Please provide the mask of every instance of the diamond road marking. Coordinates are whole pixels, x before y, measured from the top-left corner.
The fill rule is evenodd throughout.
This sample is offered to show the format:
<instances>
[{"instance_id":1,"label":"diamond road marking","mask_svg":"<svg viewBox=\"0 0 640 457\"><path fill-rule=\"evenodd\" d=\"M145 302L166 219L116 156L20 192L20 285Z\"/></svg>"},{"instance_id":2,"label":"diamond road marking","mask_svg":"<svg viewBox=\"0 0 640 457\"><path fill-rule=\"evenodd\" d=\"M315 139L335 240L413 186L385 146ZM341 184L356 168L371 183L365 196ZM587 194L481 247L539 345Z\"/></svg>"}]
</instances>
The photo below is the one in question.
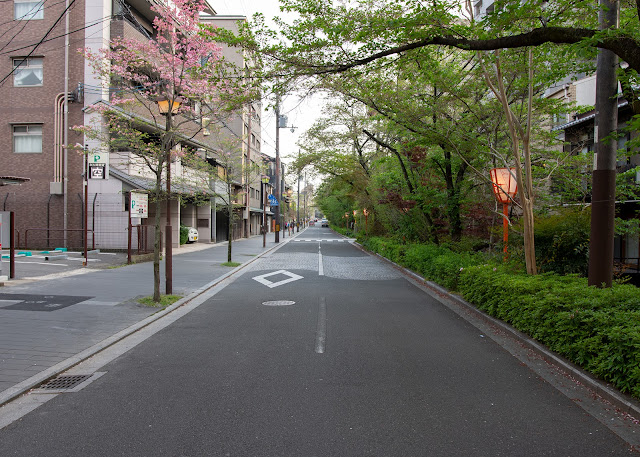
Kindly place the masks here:
<instances>
[{"instance_id":1,"label":"diamond road marking","mask_svg":"<svg viewBox=\"0 0 640 457\"><path fill-rule=\"evenodd\" d=\"M270 288L274 288L303 278L302 276L295 274L285 270L278 270L270 273L258 276L251 278L258 282ZM266 278L272 276L280 274L288 276L289 278L274 283Z\"/></svg>"}]
</instances>

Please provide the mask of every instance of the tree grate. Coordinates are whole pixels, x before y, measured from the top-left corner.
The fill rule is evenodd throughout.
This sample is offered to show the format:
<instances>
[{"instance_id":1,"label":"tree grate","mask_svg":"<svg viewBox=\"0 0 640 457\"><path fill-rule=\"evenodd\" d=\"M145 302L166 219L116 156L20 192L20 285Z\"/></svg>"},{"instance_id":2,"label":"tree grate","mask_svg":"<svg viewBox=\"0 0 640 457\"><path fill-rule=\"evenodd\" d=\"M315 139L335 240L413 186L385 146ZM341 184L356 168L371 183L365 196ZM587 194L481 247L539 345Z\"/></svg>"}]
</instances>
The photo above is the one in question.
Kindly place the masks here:
<instances>
[{"instance_id":1,"label":"tree grate","mask_svg":"<svg viewBox=\"0 0 640 457\"><path fill-rule=\"evenodd\" d=\"M76 387L83 382L90 378L93 375L64 375L55 378L40 386L39 389L48 390L67 390L72 389Z\"/></svg>"}]
</instances>

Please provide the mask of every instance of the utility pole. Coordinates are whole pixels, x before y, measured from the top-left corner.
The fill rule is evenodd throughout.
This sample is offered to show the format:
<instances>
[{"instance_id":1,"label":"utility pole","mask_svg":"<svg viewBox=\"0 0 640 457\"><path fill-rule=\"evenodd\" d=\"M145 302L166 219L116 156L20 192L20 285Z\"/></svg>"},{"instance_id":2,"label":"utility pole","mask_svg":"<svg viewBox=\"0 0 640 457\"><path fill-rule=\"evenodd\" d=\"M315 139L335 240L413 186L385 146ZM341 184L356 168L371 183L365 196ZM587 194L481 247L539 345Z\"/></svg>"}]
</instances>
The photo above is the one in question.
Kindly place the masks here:
<instances>
[{"instance_id":1,"label":"utility pole","mask_svg":"<svg viewBox=\"0 0 640 457\"><path fill-rule=\"evenodd\" d=\"M250 194L251 184L249 179L250 173L245 171L243 178L245 181L245 209L243 213L244 231L245 238L250 238L250 221L251 217L250 202ZM244 170L248 170L251 163L251 146L252 124L253 105L249 101L248 108L248 113L249 111L247 126L248 130L247 137L247 150L246 163L244 163Z\"/></svg>"},{"instance_id":2,"label":"utility pole","mask_svg":"<svg viewBox=\"0 0 640 457\"><path fill-rule=\"evenodd\" d=\"M297 232L299 232L300 224L300 184L301 176L302 175L298 174L298 178L297 205L297 216L296 220L297 222Z\"/></svg>"},{"instance_id":3,"label":"utility pole","mask_svg":"<svg viewBox=\"0 0 640 457\"><path fill-rule=\"evenodd\" d=\"M279 243L280 213L281 196L283 184L281 176L281 167L279 149L279 134L280 128L290 128L291 132L293 133L297 127L291 126L287 127L287 116L280 116L280 99L277 95L275 107L276 123L276 137L275 141L276 161L276 198L278 202L275 213L276 223L275 242Z\"/></svg>"},{"instance_id":4,"label":"utility pole","mask_svg":"<svg viewBox=\"0 0 640 457\"><path fill-rule=\"evenodd\" d=\"M280 120L280 110L279 103L280 101L279 96L277 96L275 108L276 122L276 137L275 141L276 163L275 177L276 183L276 193L277 205L275 209L275 218L276 222L275 231L275 243L279 243L280 239L279 235L280 225L280 205L281 197L280 174L280 167L279 142Z\"/></svg>"},{"instance_id":5,"label":"utility pole","mask_svg":"<svg viewBox=\"0 0 640 457\"><path fill-rule=\"evenodd\" d=\"M611 51L599 48L597 62L595 137L597 142L592 183L592 201L588 285L611 287L613 276L614 240L616 163L617 141L610 136L617 130L618 111L616 68L618 64L618 57ZM601 30L618 27L619 17L619 0L600 0L599 24Z\"/></svg>"}]
</instances>

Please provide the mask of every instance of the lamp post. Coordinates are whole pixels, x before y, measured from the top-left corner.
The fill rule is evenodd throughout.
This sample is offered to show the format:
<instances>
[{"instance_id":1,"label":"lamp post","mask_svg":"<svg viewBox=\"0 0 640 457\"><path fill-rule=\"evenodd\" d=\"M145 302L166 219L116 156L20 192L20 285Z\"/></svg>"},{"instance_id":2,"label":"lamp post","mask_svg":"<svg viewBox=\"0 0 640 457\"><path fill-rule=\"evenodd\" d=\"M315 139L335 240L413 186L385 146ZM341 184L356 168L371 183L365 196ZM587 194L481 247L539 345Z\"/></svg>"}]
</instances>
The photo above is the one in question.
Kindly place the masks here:
<instances>
[{"instance_id":1,"label":"lamp post","mask_svg":"<svg viewBox=\"0 0 640 457\"><path fill-rule=\"evenodd\" d=\"M365 217L365 236L368 232L368 216L369 212L365 207L363 210L363 213Z\"/></svg>"},{"instance_id":2,"label":"lamp post","mask_svg":"<svg viewBox=\"0 0 640 457\"><path fill-rule=\"evenodd\" d=\"M356 218L357 214L357 210L353 210L354 222L353 230L355 234L356 232L356 224L357 220Z\"/></svg>"},{"instance_id":3,"label":"lamp post","mask_svg":"<svg viewBox=\"0 0 640 457\"><path fill-rule=\"evenodd\" d=\"M493 191L497 201L503 204L503 236L504 246L503 250L504 254L504 260L507 260L508 226L508 209L509 203L515 196L517 192L517 182L515 176L515 168L495 168L490 171Z\"/></svg>"},{"instance_id":4,"label":"lamp post","mask_svg":"<svg viewBox=\"0 0 640 457\"><path fill-rule=\"evenodd\" d=\"M297 232L299 232L300 224L300 185L301 175L298 175L298 179L297 204L297 216L296 220Z\"/></svg>"},{"instance_id":5,"label":"lamp post","mask_svg":"<svg viewBox=\"0 0 640 457\"><path fill-rule=\"evenodd\" d=\"M276 123L276 137L275 141L276 165L276 198L278 202L275 213L276 223L275 242L279 244L280 214L280 203L282 195L281 176L280 177L281 170L279 148L279 134L280 128L287 128L287 116L280 116L280 98L277 96L275 107ZM296 127L290 125L290 129L292 133L295 131Z\"/></svg>"},{"instance_id":6,"label":"lamp post","mask_svg":"<svg viewBox=\"0 0 640 457\"><path fill-rule=\"evenodd\" d=\"M171 210L171 153L172 141L170 137L170 133L172 125L172 115L177 113L181 103L177 96L170 100L163 97L156 100L160 113L165 115L165 130L166 134L163 140L165 159L167 164L166 175L166 186L167 190L165 240L166 245L165 250L165 293L168 295L172 294L172 233Z\"/></svg>"},{"instance_id":7,"label":"lamp post","mask_svg":"<svg viewBox=\"0 0 640 457\"><path fill-rule=\"evenodd\" d=\"M269 177L264 175L263 175L261 180L263 185L263 225L262 229L263 235L263 248L267 247L266 246L267 219L266 211L267 203L267 197L266 186L269 181Z\"/></svg>"}]
</instances>

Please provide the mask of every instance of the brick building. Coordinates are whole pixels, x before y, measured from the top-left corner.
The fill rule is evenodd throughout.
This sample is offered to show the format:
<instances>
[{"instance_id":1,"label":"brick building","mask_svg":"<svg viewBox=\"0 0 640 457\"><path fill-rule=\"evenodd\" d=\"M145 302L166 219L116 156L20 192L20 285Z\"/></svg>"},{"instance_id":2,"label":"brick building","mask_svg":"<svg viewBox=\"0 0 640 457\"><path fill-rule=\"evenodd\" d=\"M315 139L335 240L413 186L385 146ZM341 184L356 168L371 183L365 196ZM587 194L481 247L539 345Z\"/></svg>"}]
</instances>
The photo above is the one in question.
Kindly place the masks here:
<instances>
[{"instance_id":1,"label":"brick building","mask_svg":"<svg viewBox=\"0 0 640 457\"><path fill-rule=\"evenodd\" d=\"M28 236L29 248L58 247L80 248L83 244L84 212L87 207L90 246L106 249L121 249L127 247L128 198L129 190L150 188L149 176L126 160L127 151L107 151L109 166L104 168L104 179L88 179L88 201L84 197L84 155L64 145L84 144L91 150L100 148L98 143L71 129L77 125L87 125L102 118L94 108L99 103L109 103L111 90L98 78L78 50L82 48L97 50L106 47L114 37L123 37L144 40L153 39L153 13L148 0L69 0L62 2L14 0L0 3L0 10L5 18L13 18L0 24L0 34L5 40L5 58L0 61L0 93L2 97L0 139L6 146L0 153L0 175L25 177L31 180L21 186L5 186L0 193L0 211L14 211L23 246ZM172 204L173 240L178 243L179 223L197 227L202 241L227 239L228 233L216 235L217 203L213 197L209 204L193 204L175 199ZM231 134L242 137L245 160L253 160L260 148L259 104L254 104L237 115L230 125ZM248 197L240 199L242 222L233 237L259 233L258 220L262 210L260 184L239 182L236 191ZM181 146L208 156L215 143L200 123L200 133L181 141ZM164 211L164 205L149 203L149 220L141 220L142 225L149 225L156 210ZM243 17L224 17L218 26L231 26ZM217 21L216 11L211 6L206 12L210 21ZM184 171L179 163L174 163L171 171L178 176ZM230 56L244 55L233 50L224 50ZM198 189L184 188L178 191L190 192Z\"/></svg>"}]
</instances>

